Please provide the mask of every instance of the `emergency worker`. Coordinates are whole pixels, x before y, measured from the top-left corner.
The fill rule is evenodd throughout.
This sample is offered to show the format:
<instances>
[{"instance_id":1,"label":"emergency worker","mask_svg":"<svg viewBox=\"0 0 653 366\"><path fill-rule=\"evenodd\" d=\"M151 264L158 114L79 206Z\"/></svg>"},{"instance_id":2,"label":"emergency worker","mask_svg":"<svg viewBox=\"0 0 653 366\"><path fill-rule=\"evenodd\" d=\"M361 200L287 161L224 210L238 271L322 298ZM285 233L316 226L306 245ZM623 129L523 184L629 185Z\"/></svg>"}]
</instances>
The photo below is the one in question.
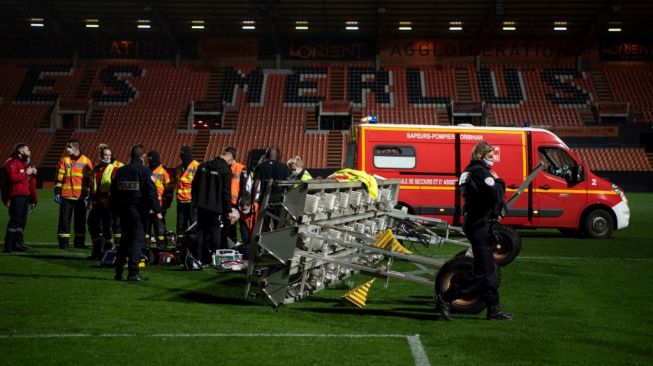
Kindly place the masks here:
<instances>
[{"instance_id":1,"label":"emergency worker","mask_svg":"<svg viewBox=\"0 0 653 366\"><path fill-rule=\"evenodd\" d=\"M176 178L177 200L177 219L176 228L178 240L183 240L186 229L196 221L196 214L191 203L191 194L192 182L199 164L192 156L192 148L188 145L181 148L180 158L182 162L177 168Z\"/></svg>"},{"instance_id":2,"label":"emergency worker","mask_svg":"<svg viewBox=\"0 0 653 366\"><path fill-rule=\"evenodd\" d=\"M252 189L252 195L259 203L262 203L268 186L272 181L283 180L287 180L289 176L289 170L287 165L280 162L281 154L278 147L269 147L266 152L265 157L267 159L259 163L255 169L254 178L254 183ZM273 204L282 202L283 196L283 189L272 185L269 196L268 204ZM260 231L266 232L270 230L270 217L266 215L263 221L263 226ZM281 208L273 206L272 208L266 207L265 209L274 215L279 217L281 213Z\"/></svg>"},{"instance_id":3,"label":"emergency worker","mask_svg":"<svg viewBox=\"0 0 653 366\"><path fill-rule=\"evenodd\" d=\"M226 243L221 242L221 230L225 221L232 218L231 191L231 170L229 164L233 158L230 152L224 151L221 156L200 164L192 184L192 204L197 210L198 221L197 226L198 237L197 246L193 254L205 265L212 265L212 257L218 249L226 248Z\"/></svg>"},{"instance_id":4,"label":"emergency worker","mask_svg":"<svg viewBox=\"0 0 653 366\"><path fill-rule=\"evenodd\" d=\"M70 234L70 222L74 212L74 244L75 248L85 248L86 214L86 209L89 203L90 183L91 173L93 166L91 160L81 153L79 140L72 139L68 141L66 148L66 155L60 159L55 179L54 200L59 206L58 242L61 249L67 249L69 244Z\"/></svg>"},{"instance_id":5,"label":"emergency worker","mask_svg":"<svg viewBox=\"0 0 653 366\"><path fill-rule=\"evenodd\" d=\"M157 197L161 210L162 219L160 220L156 219L154 212L150 212L148 219L149 222L146 228L153 227L153 233L156 238L157 246L162 247L166 247L165 233L166 235L166 227L165 218L167 210L170 207L174 190L174 186L171 182L170 175L160 161L160 154L156 151L149 151L147 154L149 167L152 172L152 179L156 187Z\"/></svg>"},{"instance_id":6,"label":"emergency worker","mask_svg":"<svg viewBox=\"0 0 653 366\"><path fill-rule=\"evenodd\" d=\"M110 201L112 211L120 215L122 236L116 259L115 280L122 280L124 267L128 256L128 281L141 281L145 279L139 273L139 264L144 247L144 227L147 215L151 209L158 219L162 218L159 204L156 194L156 188L151 178L151 170L144 165L145 152L142 145L136 145L132 147L130 155L131 159L130 163L118 170L111 184Z\"/></svg>"},{"instance_id":7,"label":"emergency worker","mask_svg":"<svg viewBox=\"0 0 653 366\"><path fill-rule=\"evenodd\" d=\"M252 201L250 193L244 193L239 199L238 204L239 220L238 220L242 242L241 246L237 247L237 250L247 258L249 255L249 246L252 239L256 220L258 215L258 203Z\"/></svg>"},{"instance_id":8,"label":"emergency worker","mask_svg":"<svg viewBox=\"0 0 653 366\"><path fill-rule=\"evenodd\" d=\"M3 165L3 177L2 198L4 205L8 207L9 211L9 219L7 226L5 238L4 251L6 253L13 251L26 251L30 248L24 245L23 236L29 210L35 208L38 202L38 194L36 188L36 177L37 169L29 165L31 153L27 144L17 144L12 155Z\"/></svg>"},{"instance_id":9,"label":"emergency worker","mask_svg":"<svg viewBox=\"0 0 653 366\"><path fill-rule=\"evenodd\" d=\"M485 141L481 141L473 148L471 161L459 178L459 184L465 201L463 209L464 218L462 228L471 245L474 258L473 269L461 276L444 292L437 295L436 304L444 320L451 320L450 311L450 302L473 292L480 287L481 291L481 296L488 308L487 315L487 320L512 320L513 316L501 310L499 304L499 280L498 271L491 249L495 241L494 227L501 217L504 203L505 184L492 169L494 162L494 152L495 148Z\"/></svg>"},{"instance_id":10,"label":"emergency worker","mask_svg":"<svg viewBox=\"0 0 653 366\"><path fill-rule=\"evenodd\" d=\"M291 158L287 163L290 173L289 180L298 180L305 181L313 179L310 173L304 168L304 164L299 156L294 156L296 157Z\"/></svg>"},{"instance_id":11,"label":"emergency worker","mask_svg":"<svg viewBox=\"0 0 653 366\"><path fill-rule=\"evenodd\" d=\"M111 148L105 144L99 144L99 155L100 161L95 165L91 174L90 195L91 207L88 218L88 227L91 237L93 245L92 252L88 259L102 259L103 253L113 247L114 243L114 235L117 240L120 236L120 222L119 217L112 215L109 205L109 198L111 183L118 169L125 164L113 158Z\"/></svg>"},{"instance_id":12,"label":"emergency worker","mask_svg":"<svg viewBox=\"0 0 653 366\"><path fill-rule=\"evenodd\" d=\"M231 201L232 207L236 207L238 203L238 200L241 195L247 193L247 184L249 177L249 175L245 165L237 161L236 158L237 149L231 146L224 149L224 152L229 152L234 159L231 159L230 168L232 173L231 184ZM226 230L223 227L222 239L225 244L228 237L233 243L237 243L237 236L236 223L232 224L228 221L224 222Z\"/></svg>"}]
</instances>

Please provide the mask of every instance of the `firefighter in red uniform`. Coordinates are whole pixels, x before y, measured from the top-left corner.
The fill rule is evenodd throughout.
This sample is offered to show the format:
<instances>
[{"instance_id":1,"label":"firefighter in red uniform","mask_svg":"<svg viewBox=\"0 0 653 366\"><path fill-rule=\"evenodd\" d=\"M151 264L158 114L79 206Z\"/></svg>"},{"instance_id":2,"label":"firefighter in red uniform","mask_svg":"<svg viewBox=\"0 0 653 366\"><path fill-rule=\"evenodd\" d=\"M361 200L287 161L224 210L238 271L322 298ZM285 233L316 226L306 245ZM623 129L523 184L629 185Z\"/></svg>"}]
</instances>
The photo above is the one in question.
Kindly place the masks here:
<instances>
[{"instance_id":1,"label":"firefighter in red uniform","mask_svg":"<svg viewBox=\"0 0 653 366\"><path fill-rule=\"evenodd\" d=\"M177 198L177 222L176 226L177 236L180 241L184 238L184 234L187 228L196 221L196 215L195 210L191 203L192 198L191 194L192 184L199 162L193 159L192 154L192 148L189 146L183 146L181 150L180 158L182 162L177 168L176 180Z\"/></svg>"},{"instance_id":2,"label":"firefighter in red uniform","mask_svg":"<svg viewBox=\"0 0 653 366\"><path fill-rule=\"evenodd\" d=\"M116 215L112 215L109 206L109 196L111 183L118 169L124 165L112 157L112 150L107 144L100 144L99 149L99 155L100 161L94 167L91 176L90 195L91 207L88 218L88 227L91 237L93 245L92 252L88 259L102 259L103 253L114 246L114 236L119 242L120 232L120 223L119 219Z\"/></svg>"},{"instance_id":3,"label":"firefighter in red uniform","mask_svg":"<svg viewBox=\"0 0 653 366\"><path fill-rule=\"evenodd\" d=\"M77 248L85 248L86 214L86 210L89 201L90 179L93 166L91 160L81 153L79 140L69 140L66 147L66 155L59 161L55 183L54 198L56 203L60 205L59 213L58 236L59 247L63 249L67 249L69 244L70 232L70 222L74 211L74 246Z\"/></svg>"},{"instance_id":4,"label":"firefighter in red uniform","mask_svg":"<svg viewBox=\"0 0 653 366\"><path fill-rule=\"evenodd\" d=\"M4 205L9 208L9 219L5 237L4 252L9 254L12 250L19 251L25 251L29 249L23 244L23 235L26 224L28 210L35 208L38 201L38 195L36 189L36 168L29 165L31 153L27 144L19 144L15 146L13 154L3 165L3 177L2 198Z\"/></svg>"},{"instance_id":5,"label":"firefighter in red uniform","mask_svg":"<svg viewBox=\"0 0 653 366\"><path fill-rule=\"evenodd\" d=\"M152 179L155 185L157 193L157 197L161 208L162 219L157 219L153 212L151 212L148 218L149 222L148 226L152 225L157 244L160 247L165 247L166 243L165 239L166 229L165 217L167 209L170 207L172 200L172 196L174 192L174 186L171 181L170 175L160 161L160 154L156 151L149 151L147 155L149 163L148 164L152 172Z\"/></svg>"}]
</instances>

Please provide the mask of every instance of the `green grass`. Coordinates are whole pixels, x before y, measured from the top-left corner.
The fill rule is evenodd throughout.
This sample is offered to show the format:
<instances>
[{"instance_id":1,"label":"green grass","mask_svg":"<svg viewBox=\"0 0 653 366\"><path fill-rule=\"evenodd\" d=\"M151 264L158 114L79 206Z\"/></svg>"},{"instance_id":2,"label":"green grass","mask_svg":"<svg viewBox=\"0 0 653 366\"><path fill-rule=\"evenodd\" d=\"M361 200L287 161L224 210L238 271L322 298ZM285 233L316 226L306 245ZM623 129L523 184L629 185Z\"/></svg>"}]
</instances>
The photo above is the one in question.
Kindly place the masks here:
<instances>
[{"instance_id":1,"label":"green grass","mask_svg":"<svg viewBox=\"0 0 653 366\"><path fill-rule=\"evenodd\" d=\"M653 334L653 224L653 194L629 194L632 226L600 241L563 237L553 230L522 231L523 249L519 258L502 271L501 299L503 307L517 316L515 322L488 322L480 315L457 315L454 322L438 321L431 302L432 288L394 279L386 291L378 280L370 291L365 309L355 309L338 305L344 290L328 289L277 310L263 303L243 300L243 276L209 271L183 272L174 266L148 267L142 271L151 281L137 284L113 281L111 271L84 259L89 252L75 249L61 251L56 244L57 207L48 191L41 191L42 205L29 217L26 239L33 249L27 254L0 255L0 345L2 365L65 364L125 364L334 365L416 365L408 337L417 334L431 365L602 365L609 364L650 365L653 355L650 339ZM436 252L451 255L460 249L445 247ZM0 227L6 227L7 210L0 212ZM174 223L174 207L168 215L168 227ZM357 284L368 278L356 276Z\"/></svg>"}]
</instances>

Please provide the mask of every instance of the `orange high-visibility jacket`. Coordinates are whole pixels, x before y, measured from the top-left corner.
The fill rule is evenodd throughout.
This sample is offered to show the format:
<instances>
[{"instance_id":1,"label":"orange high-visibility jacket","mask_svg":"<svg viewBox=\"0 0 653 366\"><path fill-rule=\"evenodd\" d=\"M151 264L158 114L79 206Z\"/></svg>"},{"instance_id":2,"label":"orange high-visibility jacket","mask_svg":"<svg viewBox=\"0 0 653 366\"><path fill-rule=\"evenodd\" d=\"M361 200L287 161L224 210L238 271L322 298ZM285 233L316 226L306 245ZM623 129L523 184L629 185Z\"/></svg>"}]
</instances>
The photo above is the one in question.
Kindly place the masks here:
<instances>
[{"instance_id":1,"label":"orange high-visibility jacket","mask_svg":"<svg viewBox=\"0 0 653 366\"><path fill-rule=\"evenodd\" d=\"M80 155L75 161L69 156L65 156L59 161L55 183L55 187L61 188L61 196L66 199L76 200L89 194L92 166L91 160L84 155Z\"/></svg>"},{"instance_id":2,"label":"orange high-visibility jacket","mask_svg":"<svg viewBox=\"0 0 653 366\"><path fill-rule=\"evenodd\" d=\"M234 162L231 166L232 175L231 184L231 203L236 206L240 192L240 188L241 174L246 165L238 162Z\"/></svg>"},{"instance_id":3,"label":"orange high-visibility jacket","mask_svg":"<svg viewBox=\"0 0 653 366\"><path fill-rule=\"evenodd\" d=\"M189 203L191 200L191 192L192 182L199 164L196 160L193 160L185 170L182 163L177 167L177 198L178 202L183 203Z\"/></svg>"},{"instance_id":4,"label":"orange high-visibility jacket","mask_svg":"<svg viewBox=\"0 0 653 366\"><path fill-rule=\"evenodd\" d=\"M152 171L152 178L155 184L157 191L157 196L160 204L163 208L163 196L166 191L171 191L170 183L171 185L171 179L169 174L162 164L157 167L157 168Z\"/></svg>"}]
</instances>

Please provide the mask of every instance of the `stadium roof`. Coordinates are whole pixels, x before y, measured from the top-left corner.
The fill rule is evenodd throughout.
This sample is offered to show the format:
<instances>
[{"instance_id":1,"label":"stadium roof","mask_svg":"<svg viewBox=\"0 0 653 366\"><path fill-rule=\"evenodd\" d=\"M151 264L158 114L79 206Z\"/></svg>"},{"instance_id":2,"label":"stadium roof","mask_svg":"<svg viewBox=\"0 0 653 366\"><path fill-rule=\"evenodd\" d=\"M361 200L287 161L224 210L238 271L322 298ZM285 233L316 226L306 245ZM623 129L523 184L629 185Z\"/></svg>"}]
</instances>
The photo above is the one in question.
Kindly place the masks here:
<instances>
[{"instance_id":1,"label":"stadium roof","mask_svg":"<svg viewBox=\"0 0 653 366\"><path fill-rule=\"evenodd\" d=\"M192 34L229 36L250 35L275 37L279 39L305 34L314 37L349 36L355 34L366 37L435 37L483 39L505 37L567 37L582 42L607 34L609 28L621 29L620 35L624 37L643 37L653 35L650 25L653 14L653 3L649 0L546 0L299 0L160 0L140 1L124 0L102 1L78 0L1 0L0 5L0 31L5 35L29 35L38 32L54 32L59 36L74 40L79 34L93 32L105 35L118 35L145 32L173 38ZM503 30L504 25L516 30ZM243 26L255 27L243 30ZM402 26L409 30L398 30Z\"/></svg>"}]
</instances>

